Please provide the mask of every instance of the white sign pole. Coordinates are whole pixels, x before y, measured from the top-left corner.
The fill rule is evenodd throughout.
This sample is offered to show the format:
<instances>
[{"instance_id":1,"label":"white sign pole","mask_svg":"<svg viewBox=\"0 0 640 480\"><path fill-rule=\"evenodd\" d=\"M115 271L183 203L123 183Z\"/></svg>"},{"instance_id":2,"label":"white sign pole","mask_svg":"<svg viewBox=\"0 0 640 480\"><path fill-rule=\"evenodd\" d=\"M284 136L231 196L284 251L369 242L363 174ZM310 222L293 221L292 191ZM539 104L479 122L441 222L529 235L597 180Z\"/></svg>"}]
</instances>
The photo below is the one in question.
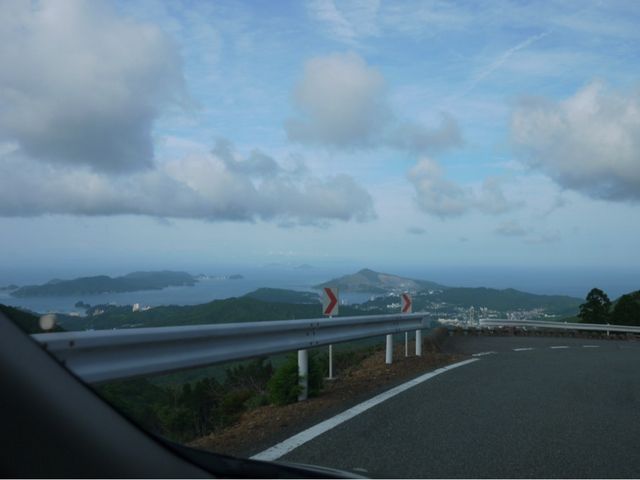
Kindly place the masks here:
<instances>
[{"instance_id":1,"label":"white sign pole","mask_svg":"<svg viewBox=\"0 0 640 480\"><path fill-rule=\"evenodd\" d=\"M308 351L305 349L301 350L298 350L298 366L299 384L301 388L300 392L298 396L298 401L302 401L307 399L308 395Z\"/></svg>"},{"instance_id":2,"label":"white sign pole","mask_svg":"<svg viewBox=\"0 0 640 480\"><path fill-rule=\"evenodd\" d=\"M389 334L390 335L386 335L386 346L385 363L389 365L392 364L393 356L393 335Z\"/></svg>"},{"instance_id":3,"label":"white sign pole","mask_svg":"<svg viewBox=\"0 0 640 480\"><path fill-rule=\"evenodd\" d=\"M323 314L329 316L329 319L332 319L333 315L337 315L339 310L339 296L337 287L325 287L323 290ZM331 343L329 346L329 364L328 366L329 372L328 380L334 380L333 371L333 346Z\"/></svg>"},{"instance_id":4,"label":"white sign pole","mask_svg":"<svg viewBox=\"0 0 640 480\"><path fill-rule=\"evenodd\" d=\"M401 313L412 313L412 301L411 297L408 293L404 293L400 295L401 301ZM415 343L416 356L422 356L422 349L421 330L416 330L416 345ZM405 332L405 357L408 357L408 332Z\"/></svg>"},{"instance_id":5,"label":"white sign pole","mask_svg":"<svg viewBox=\"0 0 640 480\"><path fill-rule=\"evenodd\" d=\"M408 332L405 332L405 357L408 357Z\"/></svg>"}]
</instances>

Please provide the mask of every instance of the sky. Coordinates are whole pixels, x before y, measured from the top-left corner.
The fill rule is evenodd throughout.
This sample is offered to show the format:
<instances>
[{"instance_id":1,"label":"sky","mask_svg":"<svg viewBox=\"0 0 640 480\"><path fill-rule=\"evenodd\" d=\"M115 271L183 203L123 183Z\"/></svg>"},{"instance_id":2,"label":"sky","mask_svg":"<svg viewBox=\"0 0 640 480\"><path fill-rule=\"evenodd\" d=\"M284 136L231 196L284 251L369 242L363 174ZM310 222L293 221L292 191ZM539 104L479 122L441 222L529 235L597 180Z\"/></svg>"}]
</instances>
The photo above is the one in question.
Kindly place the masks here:
<instances>
[{"instance_id":1,"label":"sky","mask_svg":"<svg viewBox=\"0 0 640 480\"><path fill-rule=\"evenodd\" d=\"M379 267L511 266L539 268L640 267L637 245L640 234L640 3L633 1L466 2L329 0L293 1L5 1L0 2L0 229L0 273L36 270L118 270L224 264L257 265L278 262Z\"/></svg>"}]
</instances>

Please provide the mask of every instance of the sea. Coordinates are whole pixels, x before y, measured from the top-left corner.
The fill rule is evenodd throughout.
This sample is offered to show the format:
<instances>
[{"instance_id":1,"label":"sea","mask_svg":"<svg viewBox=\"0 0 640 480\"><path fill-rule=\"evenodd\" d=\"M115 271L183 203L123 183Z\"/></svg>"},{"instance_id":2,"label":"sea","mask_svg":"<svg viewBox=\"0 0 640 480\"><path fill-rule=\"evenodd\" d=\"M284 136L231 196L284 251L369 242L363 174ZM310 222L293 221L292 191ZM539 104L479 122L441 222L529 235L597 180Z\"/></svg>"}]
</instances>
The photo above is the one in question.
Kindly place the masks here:
<instances>
[{"instance_id":1,"label":"sea","mask_svg":"<svg viewBox=\"0 0 640 480\"><path fill-rule=\"evenodd\" d=\"M262 287L278 288L313 292L313 286L339 276L355 272L363 267L333 265L329 267L311 267L301 268L285 266L238 267L226 266L224 271L189 271L195 275L203 273L212 277L201 281L190 287L169 287L161 290L52 297L33 297L17 298L4 291L0 291L0 303L23 308L38 313L50 312L83 314L84 310L74 306L79 300L90 305L108 304L121 305L131 305L138 303L141 307L167 305L190 305L206 303L214 300L241 296ZM372 269L407 277L432 281L449 286L468 287L513 288L531 293L565 295L584 298L592 287L601 288L613 299L624 293L640 289L640 268L589 268L583 267L563 268L501 267L428 267L407 266L395 269L386 267ZM41 272L34 276L28 272L0 272L0 287L13 283L20 285L43 283L52 278L74 278L81 275L69 272L50 272L45 280ZM342 304L360 303L374 297L374 293L354 293L340 292L340 300ZM239 273L243 279L231 280L223 277ZM102 271L91 273L83 271L82 275L97 275L106 273Z\"/></svg>"}]
</instances>

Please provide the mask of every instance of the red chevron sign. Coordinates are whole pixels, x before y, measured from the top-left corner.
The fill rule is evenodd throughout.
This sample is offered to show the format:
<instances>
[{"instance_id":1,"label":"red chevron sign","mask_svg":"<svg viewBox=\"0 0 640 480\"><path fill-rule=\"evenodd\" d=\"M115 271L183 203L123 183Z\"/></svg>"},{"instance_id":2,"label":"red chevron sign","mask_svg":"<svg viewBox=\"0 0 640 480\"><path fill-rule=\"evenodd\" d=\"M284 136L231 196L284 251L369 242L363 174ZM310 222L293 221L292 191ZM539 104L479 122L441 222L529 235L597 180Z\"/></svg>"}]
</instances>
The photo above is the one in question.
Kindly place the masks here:
<instances>
[{"instance_id":1,"label":"red chevron sign","mask_svg":"<svg viewBox=\"0 0 640 480\"><path fill-rule=\"evenodd\" d=\"M401 294L401 312L404 313L411 313L412 311L412 300L410 295L406 293L402 293L404 294Z\"/></svg>"},{"instance_id":2,"label":"red chevron sign","mask_svg":"<svg viewBox=\"0 0 640 480\"><path fill-rule=\"evenodd\" d=\"M324 287L323 290L323 314L331 316L338 315L338 309L339 311L338 302L338 287Z\"/></svg>"}]
</instances>

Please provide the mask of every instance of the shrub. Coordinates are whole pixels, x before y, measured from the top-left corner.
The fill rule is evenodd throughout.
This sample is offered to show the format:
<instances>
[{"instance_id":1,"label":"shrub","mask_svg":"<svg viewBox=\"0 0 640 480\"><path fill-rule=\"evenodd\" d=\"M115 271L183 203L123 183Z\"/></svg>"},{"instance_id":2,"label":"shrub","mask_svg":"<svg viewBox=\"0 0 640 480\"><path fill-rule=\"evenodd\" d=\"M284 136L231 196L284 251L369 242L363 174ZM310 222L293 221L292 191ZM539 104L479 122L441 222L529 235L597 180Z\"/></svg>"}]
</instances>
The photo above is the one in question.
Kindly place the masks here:
<instances>
[{"instance_id":1,"label":"shrub","mask_svg":"<svg viewBox=\"0 0 640 480\"><path fill-rule=\"evenodd\" d=\"M273 376L268 383L267 388L270 401L277 405L284 405L296 402L301 389L299 383L297 359L295 355L289 355L283 365L278 368ZM308 391L310 397L317 396L322 389L324 375L321 363L315 354L309 354L309 368Z\"/></svg>"},{"instance_id":2,"label":"shrub","mask_svg":"<svg viewBox=\"0 0 640 480\"><path fill-rule=\"evenodd\" d=\"M298 369L297 360L294 356L289 356L284 364L277 368L274 374L267 384L267 388L270 401L277 405L284 405L296 402L300 391L300 387L298 383Z\"/></svg>"},{"instance_id":3,"label":"shrub","mask_svg":"<svg viewBox=\"0 0 640 480\"><path fill-rule=\"evenodd\" d=\"M245 403L254 395L250 390L237 390L226 393L223 397L219 409L219 419L218 419L220 426L226 426L236 422L242 413L247 409Z\"/></svg>"},{"instance_id":4,"label":"shrub","mask_svg":"<svg viewBox=\"0 0 640 480\"><path fill-rule=\"evenodd\" d=\"M270 362L265 358L259 358L254 360L231 367L226 370L225 388L230 389L241 389L250 390L257 393L264 394L266 390L267 383L273 374L273 368Z\"/></svg>"}]
</instances>

